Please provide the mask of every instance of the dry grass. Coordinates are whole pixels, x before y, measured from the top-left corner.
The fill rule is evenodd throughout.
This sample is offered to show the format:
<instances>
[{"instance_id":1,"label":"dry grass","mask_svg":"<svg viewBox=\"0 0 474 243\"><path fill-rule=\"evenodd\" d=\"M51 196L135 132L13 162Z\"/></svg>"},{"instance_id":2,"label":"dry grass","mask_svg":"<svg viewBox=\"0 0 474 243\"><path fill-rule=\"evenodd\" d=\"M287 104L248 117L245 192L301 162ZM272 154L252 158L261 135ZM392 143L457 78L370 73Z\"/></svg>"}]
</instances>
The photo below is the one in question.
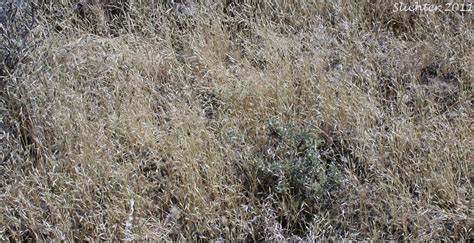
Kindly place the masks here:
<instances>
[{"instance_id":1,"label":"dry grass","mask_svg":"<svg viewBox=\"0 0 474 243\"><path fill-rule=\"evenodd\" d=\"M193 15L179 14L161 1L121 1L113 6L70 3L66 1L42 1L38 4L36 28L28 35L29 46L22 48L4 44L5 49L15 50L17 61L3 67L1 100L2 136L0 240L175 240L188 239L303 240L322 239L465 240L473 238L472 179L472 110L473 42L472 13L393 13L393 3L372 1L361 3L337 1L247 1L225 4L211 1L197 4ZM3 38L11 38L12 30L3 32Z\"/></svg>"}]
</instances>

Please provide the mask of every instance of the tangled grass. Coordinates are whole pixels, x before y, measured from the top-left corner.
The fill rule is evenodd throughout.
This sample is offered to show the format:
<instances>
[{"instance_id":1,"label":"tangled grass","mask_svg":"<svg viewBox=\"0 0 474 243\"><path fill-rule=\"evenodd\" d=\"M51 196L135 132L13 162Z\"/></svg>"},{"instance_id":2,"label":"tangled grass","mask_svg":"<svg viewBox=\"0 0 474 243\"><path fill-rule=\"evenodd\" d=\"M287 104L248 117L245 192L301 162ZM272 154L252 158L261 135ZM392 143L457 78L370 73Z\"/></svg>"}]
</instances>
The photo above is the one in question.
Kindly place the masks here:
<instances>
[{"instance_id":1,"label":"tangled grass","mask_svg":"<svg viewBox=\"0 0 474 243\"><path fill-rule=\"evenodd\" d=\"M44 1L33 1L28 10L36 14L23 14L17 11L4 20L2 31L1 116L1 189L0 240L204 240L208 239L277 240L349 239L418 240L467 240L473 238L472 180L472 109L473 43L472 12L393 12L394 1L345 2L341 1L252 1L203 1L194 3L194 13L189 14L163 1ZM13 25L15 18L36 18L26 27Z\"/></svg>"}]
</instances>

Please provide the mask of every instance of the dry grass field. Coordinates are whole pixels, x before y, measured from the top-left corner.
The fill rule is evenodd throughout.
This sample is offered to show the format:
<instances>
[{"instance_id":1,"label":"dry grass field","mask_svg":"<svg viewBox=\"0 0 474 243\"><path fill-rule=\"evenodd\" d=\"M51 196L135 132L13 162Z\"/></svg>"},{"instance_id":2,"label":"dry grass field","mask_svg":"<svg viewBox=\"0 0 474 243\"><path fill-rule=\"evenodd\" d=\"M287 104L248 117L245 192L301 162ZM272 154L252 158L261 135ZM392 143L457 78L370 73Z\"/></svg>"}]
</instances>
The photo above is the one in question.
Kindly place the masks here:
<instances>
[{"instance_id":1,"label":"dry grass field","mask_svg":"<svg viewBox=\"0 0 474 243\"><path fill-rule=\"evenodd\" d=\"M253 0L161 1L7 0L0 8L0 66L0 241L53 241L232 240L313 240L317 239L442 240L470 240L474 234L473 180L473 13L464 11L394 11L394 1Z\"/></svg>"}]
</instances>

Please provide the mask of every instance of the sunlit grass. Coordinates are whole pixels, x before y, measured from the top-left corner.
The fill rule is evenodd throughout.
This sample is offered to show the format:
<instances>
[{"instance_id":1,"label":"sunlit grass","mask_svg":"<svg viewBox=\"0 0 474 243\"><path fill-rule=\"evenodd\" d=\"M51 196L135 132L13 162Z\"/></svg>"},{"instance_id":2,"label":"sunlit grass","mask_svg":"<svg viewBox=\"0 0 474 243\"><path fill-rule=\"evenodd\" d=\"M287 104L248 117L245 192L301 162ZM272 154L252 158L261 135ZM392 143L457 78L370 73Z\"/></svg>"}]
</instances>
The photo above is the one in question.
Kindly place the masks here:
<instances>
[{"instance_id":1,"label":"sunlit grass","mask_svg":"<svg viewBox=\"0 0 474 243\"><path fill-rule=\"evenodd\" d=\"M18 63L3 66L1 101L2 129L6 135L2 138L0 239L5 240L195 240L202 239L279 240L348 239L420 240L465 240L472 237L472 154L472 19L470 14L393 12L393 2L267 1L248 1L208 2L196 3L193 14L179 14L163 1L128 1L82 4L64 1L42 1L37 12L38 24L24 49L15 52ZM4 48L18 48L5 41Z\"/></svg>"}]
</instances>

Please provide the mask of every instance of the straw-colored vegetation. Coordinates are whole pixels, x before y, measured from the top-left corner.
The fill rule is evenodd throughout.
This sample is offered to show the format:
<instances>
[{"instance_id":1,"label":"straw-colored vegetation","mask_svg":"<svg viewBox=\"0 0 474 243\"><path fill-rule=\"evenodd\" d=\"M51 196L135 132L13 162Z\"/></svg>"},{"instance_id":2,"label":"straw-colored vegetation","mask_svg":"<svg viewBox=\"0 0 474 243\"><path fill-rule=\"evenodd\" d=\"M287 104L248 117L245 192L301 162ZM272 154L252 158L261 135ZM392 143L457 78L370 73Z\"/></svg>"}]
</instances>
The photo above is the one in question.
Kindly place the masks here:
<instances>
[{"instance_id":1,"label":"straw-colored vegetation","mask_svg":"<svg viewBox=\"0 0 474 243\"><path fill-rule=\"evenodd\" d=\"M472 238L473 217L472 114L473 38L472 12L394 12L393 1L322 1L318 0L256 1L251 0L186 2L179 5L164 1L62 1L42 0L31 6L24 6L3 19L1 91L0 240L148 240L215 239L267 240L356 239L415 240L441 239L462 240ZM6 3L2 9L17 8Z\"/></svg>"}]
</instances>

